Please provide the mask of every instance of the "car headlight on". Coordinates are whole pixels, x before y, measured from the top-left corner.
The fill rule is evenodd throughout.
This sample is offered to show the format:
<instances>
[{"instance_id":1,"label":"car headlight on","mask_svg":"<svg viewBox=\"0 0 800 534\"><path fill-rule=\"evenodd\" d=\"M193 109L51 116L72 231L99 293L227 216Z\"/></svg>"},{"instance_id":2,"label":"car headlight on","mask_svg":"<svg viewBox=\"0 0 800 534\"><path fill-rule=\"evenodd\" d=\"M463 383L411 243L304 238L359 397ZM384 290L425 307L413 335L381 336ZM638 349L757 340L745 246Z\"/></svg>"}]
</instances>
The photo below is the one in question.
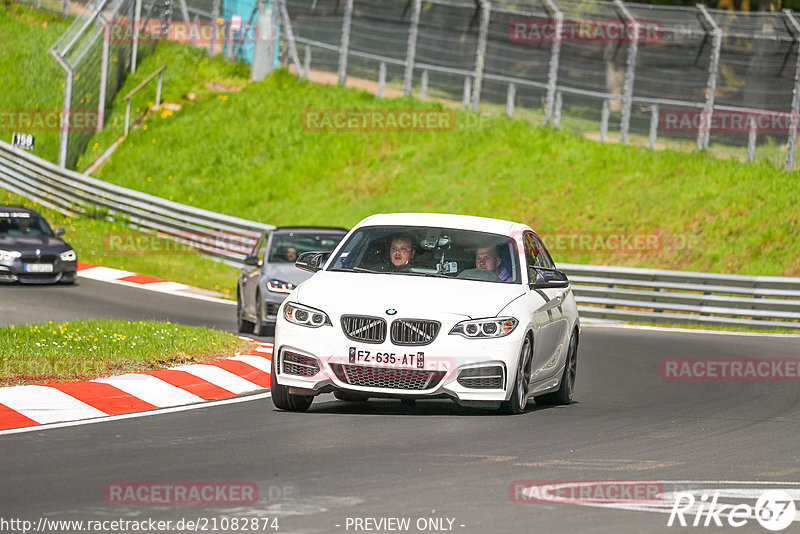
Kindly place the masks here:
<instances>
[{"instance_id":1,"label":"car headlight on","mask_svg":"<svg viewBox=\"0 0 800 534\"><path fill-rule=\"evenodd\" d=\"M0 261L11 261L17 258L21 257L21 253L17 251L0 250Z\"/></svg>"},{"instance_id":2,"label":"car headlight on","mask_svg":"<svg viewBox=\"0 0 800 534\"><path fill-rule=\"evenodd\" d=\"M270 279L267 283L267 288L269 291L281 293L290 293L296 288L295 284L290 283L275 279Z\"/></svg>"},{"instance_id":3,"label":"car headlight on","mask_svg":"<svg viewBox=\"0 0 800 534\"><path fill-rule=\"evenodd\" d=\"M326 325L333 326L327 314L314 308L296 303L288 303L284 306L283 315L286 320L292 323L299 325L316 328Z\"/></svg>"},{"instance_id":4,"label":"car headlight on","mask_svg":"<svg viewBox=\"0 0 800 534\"><path fill-rule=\"evenodd\" d=\"M64 262L72 261L76 261L77 257L77 256L74 250L71 249L64 252L60 253L60 257L61 261L66 261Z\"/></svg>"},{"instance_id":5,"label":"car headlight on","mask_svg":"<svg viewBox=\"0 0 800 534\"><path fill-rule=\"evenodd\" d=\"M505 336L513 332L519 322L514 317L501 317L499 318L491 318L462 321L454 326L449 333L469 338L496 338Z\"/></svg>"}]
</instances>

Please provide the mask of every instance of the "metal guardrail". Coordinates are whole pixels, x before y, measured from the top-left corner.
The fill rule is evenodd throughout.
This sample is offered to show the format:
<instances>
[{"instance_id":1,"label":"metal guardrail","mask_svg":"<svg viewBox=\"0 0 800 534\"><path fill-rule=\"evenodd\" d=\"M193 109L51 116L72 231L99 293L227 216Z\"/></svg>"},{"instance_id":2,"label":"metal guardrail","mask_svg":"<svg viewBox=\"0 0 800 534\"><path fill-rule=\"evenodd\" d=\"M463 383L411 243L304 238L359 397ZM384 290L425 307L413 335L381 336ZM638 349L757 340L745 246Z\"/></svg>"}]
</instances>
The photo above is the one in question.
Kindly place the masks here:
<instances>
[{"instance_id":1,"label":"metal guardrail","mask_svg":"<svg viewBox=\"0 0 800 534\"><path fill-rule=\"evenodd\" d=\"M605 320L668 323L672 324L685 323L707 325L775 327L800 329L800 278L761 276L749 276L619 267L561 264L557 266L567 274L572 282L581 317Z\"/></svg>"},{"instance_id":2,"label":"metal guardrail","mask_svg":"<svg viewBox=\"0 0 800 534\"><path fill-rule=\"evenodd\" d=\"M107 183L60 167L0 141L0 187L29 198L68 215L74 212L84 213L99 208L106 208L110 214L123 216L130 224L148 232L152 232L195 248L204 253L215 255L234 265L241 265L241 261L249 252L262 232L273 229L273 225L259 223L182 204L151 195Z\"/></svg>"},{"instance_id":3,"label":"metal guardrail","mask_svg":"<svg viewBox=\"0 0 800 534\"><path fill-rule=\"evenodd\" d=\"M710 325L800 328L800 278L732 275L620 267L560 264L571 280L582 317L603 320ZM132 224L146 231L157 233L221 258L228 263L238 266L251 249L260 233L275 227L185 205L107 183L60 167L0 141L0 187L32 199L67 214L105 207L110 214L122 215Z\"/></svg>"}]
</instances>

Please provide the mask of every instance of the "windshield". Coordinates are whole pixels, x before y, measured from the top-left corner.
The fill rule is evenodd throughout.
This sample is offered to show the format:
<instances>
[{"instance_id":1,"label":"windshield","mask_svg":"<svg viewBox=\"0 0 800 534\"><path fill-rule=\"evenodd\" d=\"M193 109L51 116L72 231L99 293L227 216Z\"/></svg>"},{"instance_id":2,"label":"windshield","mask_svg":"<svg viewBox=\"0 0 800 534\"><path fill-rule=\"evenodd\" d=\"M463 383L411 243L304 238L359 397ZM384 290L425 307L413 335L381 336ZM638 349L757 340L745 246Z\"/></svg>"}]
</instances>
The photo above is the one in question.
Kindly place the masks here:
<instances>
[{"instance_id":1,"label":"windshield","mask_svg":"<svg viewBox=\"0 0 800 534\"><path fill-rule=\"evenodd\" d=\"M23 212L18 213L12 212L2 212L0 215L0 235L11 236L34 236L39 237L44 236L46 237L54 235L46 221L41 217Z\"/></svg>"},{"instance_id":2,"label":"windshield","mask_svg":"<svg viewBox=\"0 0 800 534\"><path fill-rule=\"evenodd\" d=\"M330 263L330 270L351 271L363 271L395 274L435 276L477 280L502 283L521 283L521 278L516 243L507 236L474 231L432 227L383 226L362 228L354 232Z\"/></svg>"},{"instance_id":3,"label":"windshield","mask_svg":"<svg viewBox=\"0 0 800 534\"><path fill-rule=\"evenodd\" d=\"M299 255L305 252L316 251L330 251L336 246L345 234L324 234L302 233L282 233L273 235L268 261L271 263L293 263Z\"/></svg>"}]
</instances>

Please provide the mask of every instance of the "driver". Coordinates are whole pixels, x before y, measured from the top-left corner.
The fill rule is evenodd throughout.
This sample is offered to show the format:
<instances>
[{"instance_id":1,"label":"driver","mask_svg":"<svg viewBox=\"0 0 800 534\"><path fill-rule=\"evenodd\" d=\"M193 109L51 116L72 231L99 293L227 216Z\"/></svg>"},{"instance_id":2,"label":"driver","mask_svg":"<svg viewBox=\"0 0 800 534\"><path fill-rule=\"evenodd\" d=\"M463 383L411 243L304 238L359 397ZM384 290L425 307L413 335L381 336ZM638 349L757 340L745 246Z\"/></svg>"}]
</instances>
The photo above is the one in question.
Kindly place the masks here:
<instances>
[{"instance_id":1,"label":"driver","mask_svg":"<svg viewBox=\"0 0 800 534\"><path fill-rule=\"evenodd\" d=\"M393 238L390 244L389 251L390 267L392 271L401 272L410 272L410 261L414 258L415 252L414 239L408 234L401 234Z\"/></svg>"},{"instance_id":2,"label":"driver","mask_svg":"<svg viewBox=\"0 0 800 534\"><path fill-rule=\"evenodd\" d=\"M293 262L297 260L298 256L298 251L296 247L291 246L287 248L285 256L286 257L288 261Z\"/></svg>"},{"instance_id":3,"label":"driver","mask_svg":"<svg viewBox=\"0 0 800 534\"><path fill-rule=\"evenodd\" d=\"M508 282L512 280L511 274L504 264L502 259L499 254L498 250L498 246L492 245L488 245L477 249L476 254L476 267L480 269L485 269L490 271L497 275L501 281Z\"/></svg>"}]
</instances>

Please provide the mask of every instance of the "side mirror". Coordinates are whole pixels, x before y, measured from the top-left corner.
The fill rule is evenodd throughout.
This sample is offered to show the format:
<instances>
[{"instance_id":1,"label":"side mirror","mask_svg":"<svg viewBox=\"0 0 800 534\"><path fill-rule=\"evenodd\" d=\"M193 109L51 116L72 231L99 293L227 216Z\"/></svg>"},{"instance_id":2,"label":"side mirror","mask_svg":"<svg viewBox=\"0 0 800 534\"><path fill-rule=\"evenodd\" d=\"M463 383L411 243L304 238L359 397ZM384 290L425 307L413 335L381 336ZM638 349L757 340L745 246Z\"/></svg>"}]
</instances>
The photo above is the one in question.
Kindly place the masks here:
<instances>
[{"instance_id":1,"label":"side mirror","mask_svg":"<svg viewBox=\"0 0 800 534\"><path fill-rule=\"evenodd\" d=\"M65 234L65 229L61 227L56 227L58 228L55 228L54 232L57 237L61 236Z\"/></svg>"},{"instance_id":2,"label":"side mirror","mask_svg":"<svg viewBox=\"0 0 800 534\"><path fill-rule=\"evenodd\" d=\"M295 266L300 269L312 272L316 272L320 270L331 254L330 252L305 252L300 255L295 262Z\"/></svg>"},{"instance_id":3,"label":"side mirror","mask_svg":"<svg viewBox=\"0 0 800 534\"><path fill-rule=\"evenodd\" d=\"M566 275L561 271L555 269L537 268L535 270L535 278L531 284L531 289L563 288L569 286L569 281Z\"/></svg>"},{"instance_id":4,"label":"side mirror","mask_svg":"<svg viewBox=\"0 0 800 534\"><path fill-rule=\"evenodd\" d=\"M258 266L259 264L259 260L257 256L253 255L249 255L244 258L243 263L248 266Z\"/></svg>"}]
</instances>

